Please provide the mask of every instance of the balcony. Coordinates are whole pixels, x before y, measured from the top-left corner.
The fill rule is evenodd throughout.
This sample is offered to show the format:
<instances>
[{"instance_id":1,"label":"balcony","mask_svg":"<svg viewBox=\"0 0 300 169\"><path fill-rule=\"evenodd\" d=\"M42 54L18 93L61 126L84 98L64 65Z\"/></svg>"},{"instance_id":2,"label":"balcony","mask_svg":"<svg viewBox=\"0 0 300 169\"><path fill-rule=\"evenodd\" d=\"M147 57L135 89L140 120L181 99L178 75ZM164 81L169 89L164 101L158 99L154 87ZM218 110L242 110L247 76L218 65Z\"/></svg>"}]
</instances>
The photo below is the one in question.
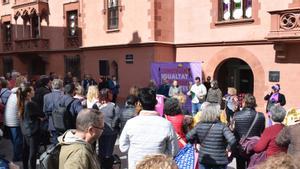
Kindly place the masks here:
<instances>
[{"instance_id":1,"label":"balcony","mask_svg":"<svg viewBox=\"0 0 300 169\"><path fill-rule=\"evenodd\" d=\"M18 52L28 52L41 51L48 50L49 48L49 39L26 39L24 40L15 40L15 50Z\"/></svg>"},{"instance_id":2,"label":"balcony","mask_svg":"<svg viewBox=\"0 0 300 169\"><path fill-rule=\"evenodd\" d=\"M32 3L37 3L41 2L48 3L48 0L15 0L15 5L20 5Z\"/></svg>"},{"instance_id":3,"label":"balcony","mask_svg":"<svg viewBox=\"0 0 300 169\"><path fill-rule=\"evenodd\" d=\"M278 42L300 42L300 8L296 8L292 9L274 11L270 11L271 17L271 29L266 38L267 39L271 41Z\"/></svg>"},{"instance_id":4,"label":"balcony","mask_svg":"<svg viewBox=\"0 0 300 169\"><path fill-rule=\"evenodd\" d=\"M11 42L3 42L3 51L5 52L9 52L13 50L13 46Z\"/></svg>"}]
</instances>

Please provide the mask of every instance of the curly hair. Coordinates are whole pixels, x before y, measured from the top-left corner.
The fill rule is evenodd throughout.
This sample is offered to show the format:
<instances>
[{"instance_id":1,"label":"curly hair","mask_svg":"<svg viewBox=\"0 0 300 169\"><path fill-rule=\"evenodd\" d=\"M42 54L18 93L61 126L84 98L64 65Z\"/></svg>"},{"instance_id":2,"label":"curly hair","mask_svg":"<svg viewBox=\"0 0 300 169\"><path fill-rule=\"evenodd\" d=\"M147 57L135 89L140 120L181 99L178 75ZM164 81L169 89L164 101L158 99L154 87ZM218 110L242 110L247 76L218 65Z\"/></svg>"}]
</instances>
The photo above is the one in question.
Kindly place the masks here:
<instances>
[{"instance_id":1,"label":"curly hair","mask_svg":"<svg viewBox=\"0 0 300 169\"><path fill-rule=\"evenodd\" d=\"M181 111L182 113L178 99L174 98L170 98L166 99L166 100L164 104L164 114L172 116L174 116L178 114L181 114Z\"/></svg>"},{"instance_id":2,"label":"curly hair","mask_svg":"<svg viewBox=\"0 0 300 169\"><path fill-rule=\"evenodd\" d=\"M149 155L144 157L144 159L137 164L136 169L178 169L178 167L174 161L173 162L172 158L167 156L163 154L158 154L156 155Z\"/></svg>"},{"instance_id":3,"label":"curly hair","mask_svg":"<svg viewBox=\"0 0 300 169\"><path fill-rule=\"evenodd\" d=\"M292 156L288 154L282 153L275 155L270 157L263 163L257 166L257 169L299 169L300 167L300 163L299 163L297 158Z\"/></svg>"}]
</instances>

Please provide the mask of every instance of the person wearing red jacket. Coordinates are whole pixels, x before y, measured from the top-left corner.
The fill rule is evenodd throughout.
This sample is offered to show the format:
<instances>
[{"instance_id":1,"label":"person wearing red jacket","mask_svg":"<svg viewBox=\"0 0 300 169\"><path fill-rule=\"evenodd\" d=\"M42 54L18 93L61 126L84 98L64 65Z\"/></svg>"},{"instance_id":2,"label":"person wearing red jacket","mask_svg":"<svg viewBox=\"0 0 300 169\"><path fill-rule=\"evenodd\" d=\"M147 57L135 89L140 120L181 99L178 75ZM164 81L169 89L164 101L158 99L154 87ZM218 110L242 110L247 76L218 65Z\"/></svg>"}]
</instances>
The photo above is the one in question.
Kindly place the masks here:
<instances>
[{"instance_id":1,"label":"person wearing red jacket","mask_svg":"<svg viewBox=\"0 0 300 169\"><path fill-rule=\"evenodd\" d=\"M186 138L184 130L186 126L185 123L185 119L184 121L185 116L182 113L179 102L176 98L170 98L166 100L164 104L164 115L167 120L171 122L175 130L177 136L179 148L181 149L182 148L185 146L187 141Z\"/></svg>"},{"instance_id":2,"label":"person wearing red jacket","mask_svg":"<svg viewBox=\"0 0 300 169\"><path fill-rule=\"evenodd\" d=\"M281 152L287 152L287 148L278 146L275 141L277 136L284 127L284 126L282 123L283 119L284 120L286 113L285 109L279 105L274 105L276 106L271 107L270 111L271 113L271 117L272 123L273 125L265 129L261 135L261 137L257 144L255 145L254 150L255 153L259 153L263 151L266 151L267 158L273 155L277 154Z\"/></svg>"}]
</instances>

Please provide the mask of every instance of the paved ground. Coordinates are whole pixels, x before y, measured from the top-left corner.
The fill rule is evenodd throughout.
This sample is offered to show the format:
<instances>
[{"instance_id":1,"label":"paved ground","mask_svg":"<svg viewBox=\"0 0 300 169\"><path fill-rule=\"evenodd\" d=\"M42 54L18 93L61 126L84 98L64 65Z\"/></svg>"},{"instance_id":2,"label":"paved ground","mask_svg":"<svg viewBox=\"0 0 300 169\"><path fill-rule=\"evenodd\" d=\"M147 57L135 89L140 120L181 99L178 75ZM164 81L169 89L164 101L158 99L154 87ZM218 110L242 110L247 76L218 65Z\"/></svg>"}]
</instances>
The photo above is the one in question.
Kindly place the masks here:
<instances>
[{"instance_id":1,"label":"paved ground","mask_svg":"<svg viewBox=\"0 0 300 169\"><path fill-rule=\"evenodd\" d=\"M6 159L11 160L12 160L12 145L10 141L6 139L2 139L0 142L0 154L4 154L6 155ZM115 147L115 153L119 155L121 159L122 163L122 169L127 169L127 158L126 154L121 153L118 148L118 140ZM235 159L233 162L229 164L228 169L235 169ZM20 169L24 168L22 166L22 162L17 162L16 164L20 166Z\"/></svg>"}]
</instances>

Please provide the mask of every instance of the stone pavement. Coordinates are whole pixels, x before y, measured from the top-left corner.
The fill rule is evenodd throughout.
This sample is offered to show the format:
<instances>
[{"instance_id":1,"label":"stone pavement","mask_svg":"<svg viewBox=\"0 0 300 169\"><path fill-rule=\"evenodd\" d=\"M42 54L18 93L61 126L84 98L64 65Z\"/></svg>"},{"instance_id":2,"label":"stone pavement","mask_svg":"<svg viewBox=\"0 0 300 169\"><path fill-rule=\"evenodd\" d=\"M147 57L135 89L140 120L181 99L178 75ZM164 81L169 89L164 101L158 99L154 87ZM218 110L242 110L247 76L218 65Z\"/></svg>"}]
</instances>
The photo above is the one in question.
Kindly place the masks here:
<instances>
[{"instance_id":1,"label":"stone pavement","mask_svg":"<svg viewBox=\"0 0 300 169\"><path fill-rule=\"evenodd\" d=\"M2 154L6 155L6 159L11 160L12 160L12 145L10 141L11 140L3 139L1 140L0 141L0 154ZM123 169L127 169L127 155L123 153L120 152L118 146L118 139L115 148L115 154L118 154L120 156L122 164L121 167ZM236 164L235 163L235 159L233 162L229 164L228 169L235 169ZM22 162L16 162L16 164L20 166L20 169L23 169L22 164Z\"/></svg>"}]
</instances>

